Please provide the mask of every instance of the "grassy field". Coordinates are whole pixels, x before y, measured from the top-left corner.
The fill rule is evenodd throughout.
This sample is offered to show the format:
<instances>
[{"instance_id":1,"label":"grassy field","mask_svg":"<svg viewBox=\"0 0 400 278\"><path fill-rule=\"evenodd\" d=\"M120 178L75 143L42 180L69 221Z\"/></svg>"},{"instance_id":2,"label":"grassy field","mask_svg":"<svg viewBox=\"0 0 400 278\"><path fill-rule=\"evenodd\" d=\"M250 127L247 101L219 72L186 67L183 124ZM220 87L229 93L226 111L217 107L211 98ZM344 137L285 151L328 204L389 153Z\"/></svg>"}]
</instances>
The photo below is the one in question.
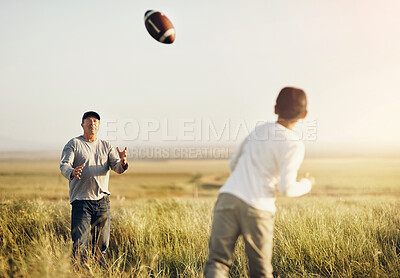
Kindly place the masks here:
<instances>
[{"instance_id":1,"label":"grassy field","mask_svg":"<svg viewBox=\"0 0 400 278\"><path fill-rule=\"evenodd\" d=\"M131 162L129 171L123 175L113 174L110 181L110 189L112 193L112 219L111 240L108 255L110 264L105 270L90 261L86 268L79 271L74 270L71 264L70 211L67 180L59 173L57 162L0 162L0 245L0 277L201 277L208 251L207 245L210 229L212 210L219 188L228 176L228 161L189 161ZM273 266L282 277L400 277L400 159L368 158L325 159L309 159L304 162L299 174L309 170L316 178L318 182L309 195L299 198L279 197L277 201L278 211L276 217ZM239 240L230 277L247 277L246 259L241 241Z\"/></svg>"}]
</instances>

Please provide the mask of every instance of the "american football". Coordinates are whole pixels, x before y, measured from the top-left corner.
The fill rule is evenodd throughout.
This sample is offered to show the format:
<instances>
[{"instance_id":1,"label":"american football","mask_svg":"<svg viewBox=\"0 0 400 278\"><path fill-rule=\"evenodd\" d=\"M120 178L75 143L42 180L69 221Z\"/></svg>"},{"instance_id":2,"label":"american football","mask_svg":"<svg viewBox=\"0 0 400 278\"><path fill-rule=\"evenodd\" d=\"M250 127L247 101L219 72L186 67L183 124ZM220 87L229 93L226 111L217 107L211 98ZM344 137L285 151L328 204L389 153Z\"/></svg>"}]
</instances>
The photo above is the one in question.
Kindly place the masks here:
<instances>
[{"instance_id":1,"label":"american football","mask_svg":"<svg viewBox=\"0 0 400 278\"><path fill-rule=\"evenodd\" d=\"M169 44L173 43L175 39L175 29L171 21L161 12L152 10L148 10L145 14L144 20L146 28L150 35L156 40L162 43Z\"/></svg>"}]
</instances>

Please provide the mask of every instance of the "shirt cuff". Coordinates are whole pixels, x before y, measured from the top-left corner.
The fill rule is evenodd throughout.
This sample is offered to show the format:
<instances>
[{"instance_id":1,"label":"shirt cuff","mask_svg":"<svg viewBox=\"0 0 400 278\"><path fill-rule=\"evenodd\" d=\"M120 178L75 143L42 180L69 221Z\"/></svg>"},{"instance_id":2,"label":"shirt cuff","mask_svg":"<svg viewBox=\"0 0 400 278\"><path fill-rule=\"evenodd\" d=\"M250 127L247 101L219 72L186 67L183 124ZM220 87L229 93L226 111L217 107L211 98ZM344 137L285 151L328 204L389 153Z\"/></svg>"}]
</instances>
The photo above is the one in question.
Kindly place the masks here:
<instances>
[{"instance_id":1,"label":"shirt cuff","mask_svg":"<svg viewBox=\"0 0 400 278\"><path fill-rule=\"evenodd\" d=\"M64 174L65 178L68 178L66 179L71 180L75 177L72 177L71 175L73 171L73 168L68 168L65 172L65 176Z\"/></svg>"},{"instance_id":2,"label":"shirt cuff","mask_svg":"<svg viewBox=\"0 0 400 278\"><path fill-rule=\"evenodd\" d=\"M298 197L303 195L309 192L310 191L312 186L311 181L305 178L302 178L299 182L295 182L286 188L285 195L288 197Z\"/></svg>"},{"instance_id":3,"label":"shirt cuff","mask_svg":"<svg viewBox=\"0 0 400 278\"><path fill-rule=\"evenodd\" d=\"M310 190L311 192L312 184L310 180L306 178L302 178L300 181L303 185L304 183L304 192L305 192L304 194L309 192Z\"/></svg>"}]
</instances>

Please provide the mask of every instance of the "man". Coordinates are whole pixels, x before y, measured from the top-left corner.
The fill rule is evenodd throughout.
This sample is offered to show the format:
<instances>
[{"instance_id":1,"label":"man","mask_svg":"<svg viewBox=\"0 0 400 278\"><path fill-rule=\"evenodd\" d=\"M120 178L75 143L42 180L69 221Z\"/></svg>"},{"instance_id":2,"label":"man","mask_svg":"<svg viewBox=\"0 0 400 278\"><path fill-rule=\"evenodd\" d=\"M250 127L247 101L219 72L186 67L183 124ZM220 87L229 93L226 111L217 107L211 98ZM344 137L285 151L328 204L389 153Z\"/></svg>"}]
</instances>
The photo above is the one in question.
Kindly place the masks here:
<instances>
[{"instance_id":1,"label":"man","mask_svg":"<svg viewBox=\"0 0 400 278\"><path fill-rule=\"evenodd\" d=\"M84 262L88 254L89 239L91 234L92 253L102 266L105 264L105 257L106 251L109 245L110 229L110 202L109 197L110 193L108 188L110 169L120 174L124 172L128 168L127 157L127 147L121 152L118 147L116 152L109 142L97 139L97 134L99 129L100 119L100 115L92 110L83 114L81 125L83 129L83 135L72 139L66 144L62 152L60 167L61 172L69 181L69 196L72 207L71 226L71 234L73 242L73 257Z\"/></svg>"},{"instance_id":2,"label":"man","mask_svg":"<svg viewBox=\"0 0 400 278\"><path fill-rule=\"evenodd\" d=\"M245 245L245 250L249 261L250 277L272 277L272 263L273 234L275 207L275 193L277 188L281 194L292 197L303 195L310 191L315 180L308 173L298 182L296 181L297 173L304 156L304 145L292 130L299 119L305 119L307 112L307 101L305 93L300 88L286 87L281 90L276 101L275 112L278 116L277 122L265 124L257 128L246 138L230 161L231 174L227 181L221 189L215 207L211 234L209 242L209 255L204 272L206 278L213 277L228 277L229 269L232 263L232 256L237 238L242 234Z\"/></svg>"}]
</instances>

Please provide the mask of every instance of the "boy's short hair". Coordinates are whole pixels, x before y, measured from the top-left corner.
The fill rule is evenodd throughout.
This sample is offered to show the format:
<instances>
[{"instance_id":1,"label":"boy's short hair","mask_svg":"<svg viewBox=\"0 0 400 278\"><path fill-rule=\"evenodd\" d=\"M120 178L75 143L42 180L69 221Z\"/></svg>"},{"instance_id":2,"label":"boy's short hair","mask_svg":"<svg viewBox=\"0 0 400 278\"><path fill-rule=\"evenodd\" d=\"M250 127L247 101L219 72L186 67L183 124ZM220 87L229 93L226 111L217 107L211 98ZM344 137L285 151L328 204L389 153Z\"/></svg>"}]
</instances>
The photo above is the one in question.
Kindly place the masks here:
<instances>
[{"instance_id":1,"label":"boy's short hair","mask_svg":"<svg viewBox=\"0 0 400 278\"><path fill-rule=\"evenodd\" d=\"M284 119L291 120L295 119L307 111L307 100L305 92L301 89L293 87L284 87L280 92L277 98L275 107L277 115Z\"/></svg>"}]
</instances>

